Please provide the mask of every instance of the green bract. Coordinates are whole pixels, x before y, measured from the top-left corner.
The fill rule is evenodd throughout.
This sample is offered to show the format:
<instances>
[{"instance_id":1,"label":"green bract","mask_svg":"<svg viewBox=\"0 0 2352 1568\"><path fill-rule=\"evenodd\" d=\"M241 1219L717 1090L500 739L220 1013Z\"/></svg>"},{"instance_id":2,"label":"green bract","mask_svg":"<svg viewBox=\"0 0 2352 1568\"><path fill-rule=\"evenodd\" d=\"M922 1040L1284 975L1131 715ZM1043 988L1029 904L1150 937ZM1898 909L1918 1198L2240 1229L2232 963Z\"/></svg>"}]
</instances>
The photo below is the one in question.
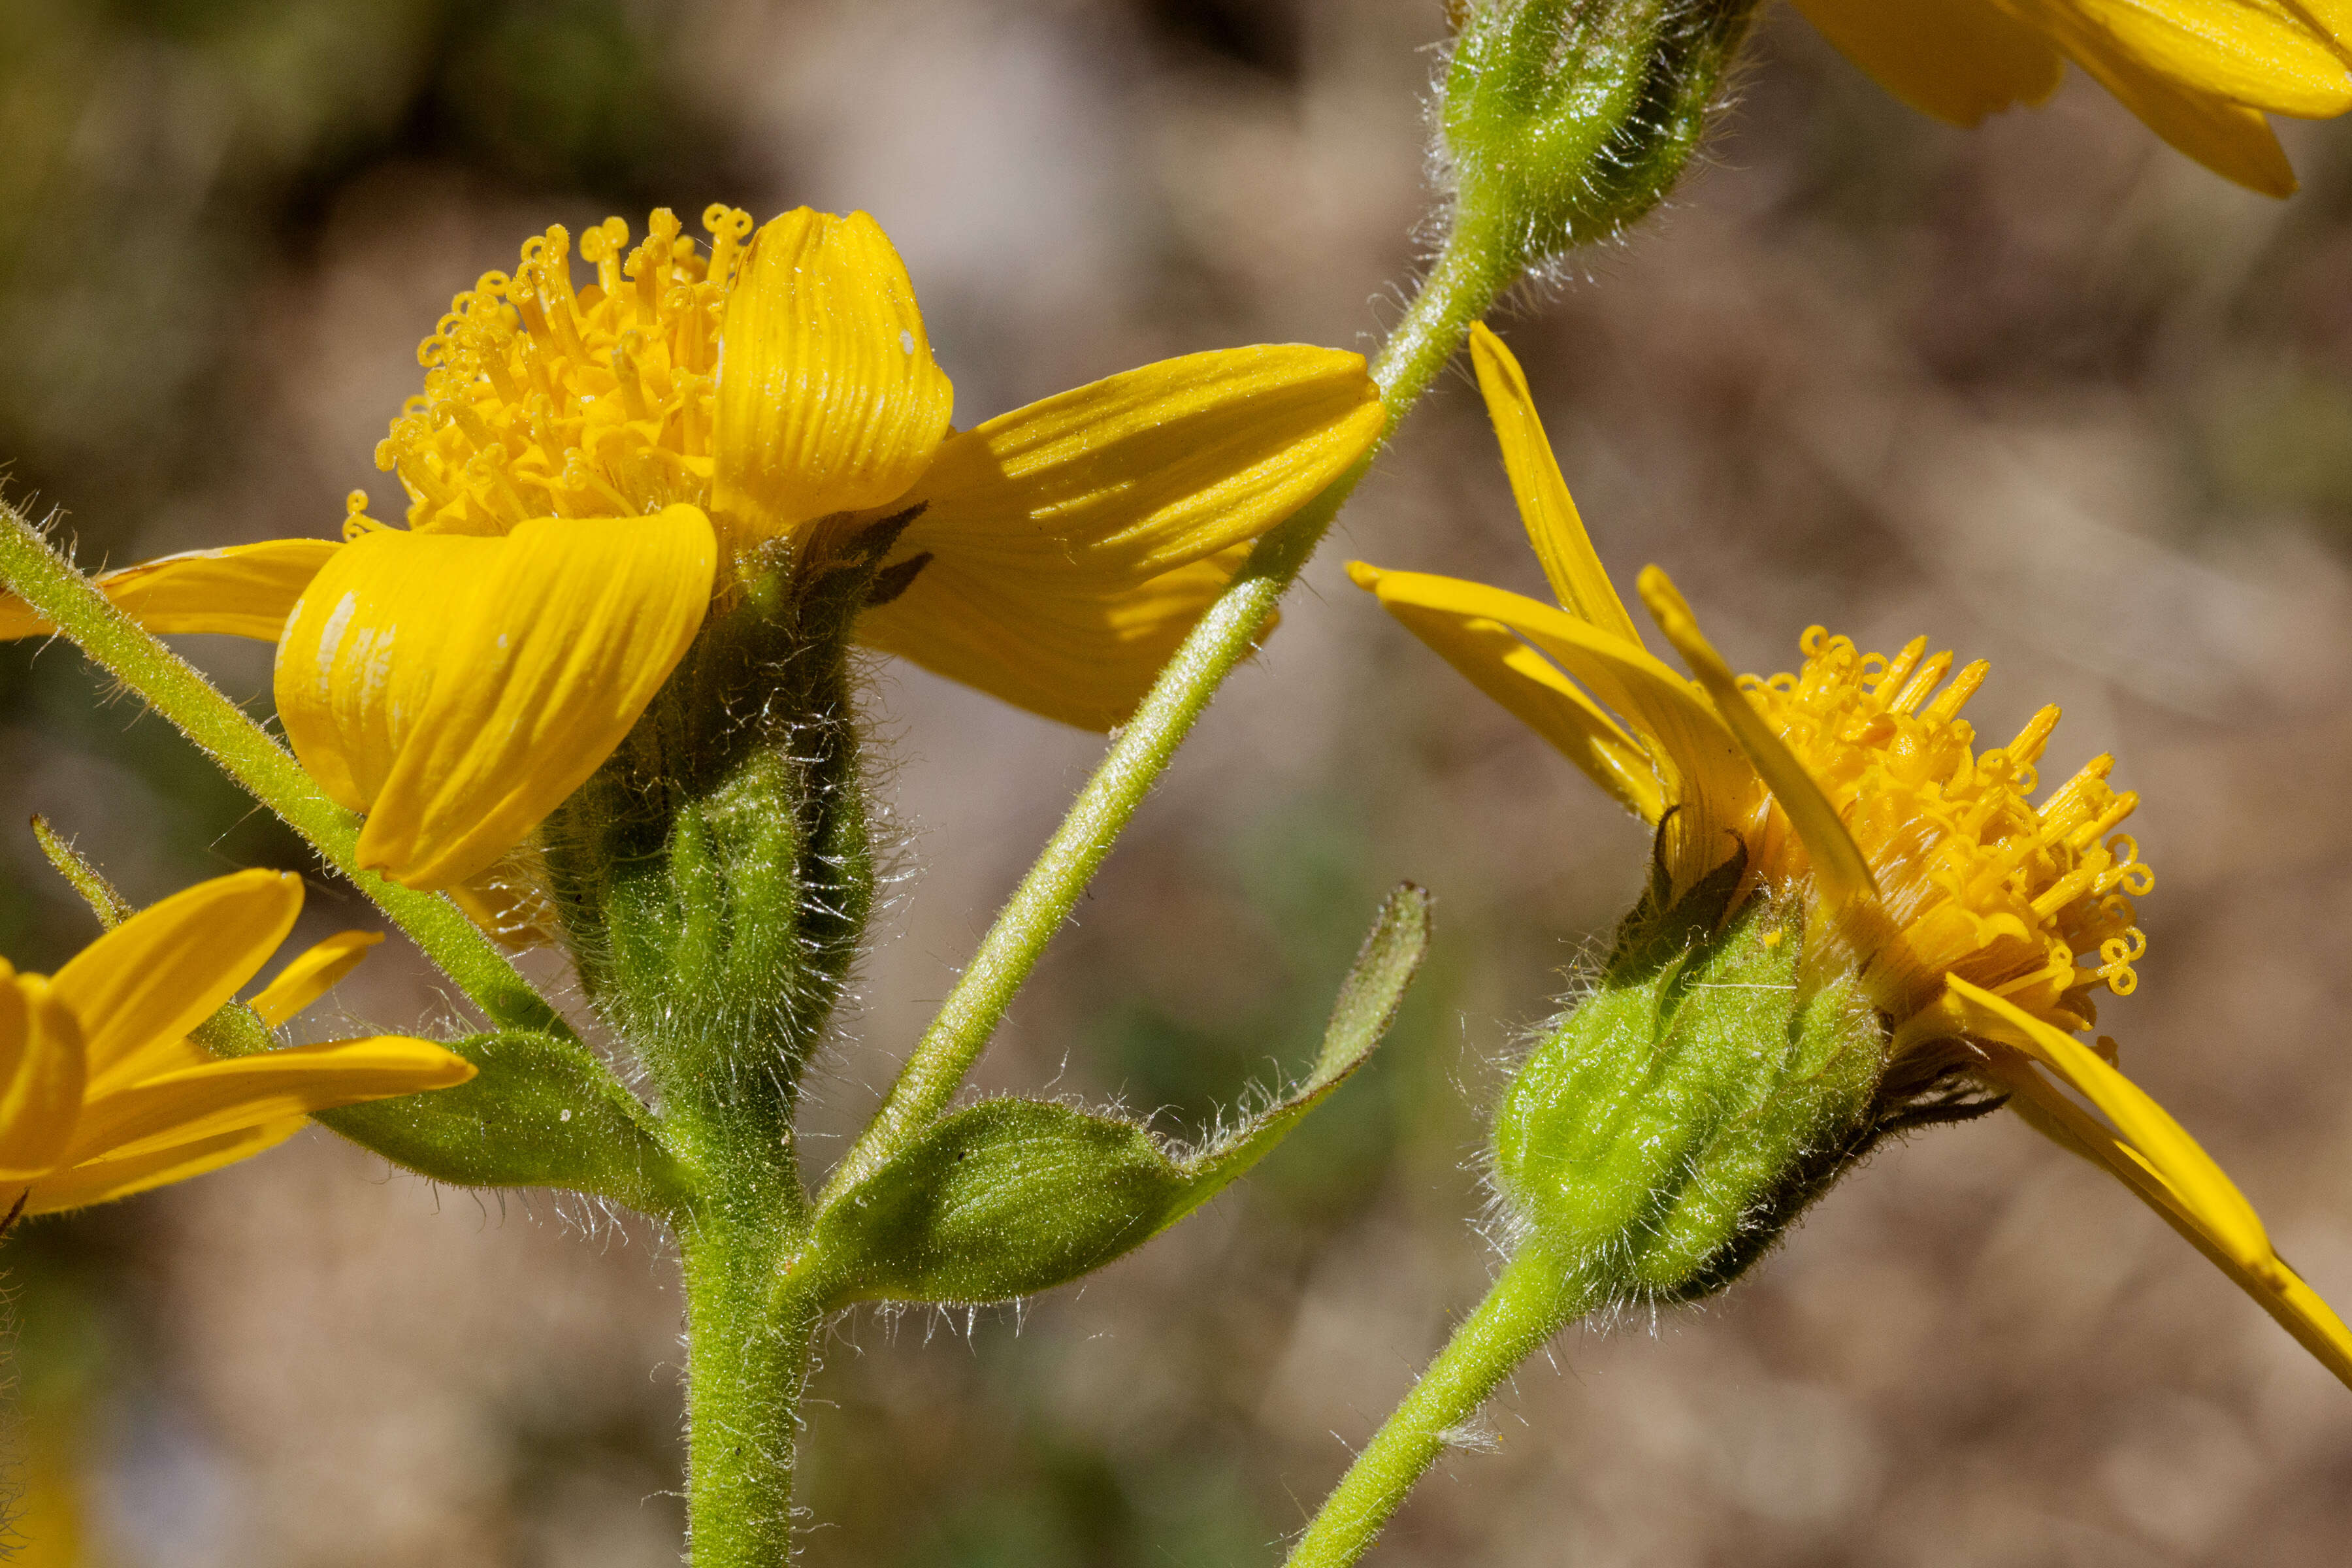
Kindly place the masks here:
<instances>
[{"instance_id":1,"label":"green bract","mask_svg":"<svg viewBox=\"0 0 2352 1568\"><path fill-rule=\"evenodd\" d=\"M1499 1108L1494 1149L1496 1184L1535 1244L1578 1276L1592 1300L1690 1300L1723 1288L1768 1249L1797 1215L1874 1142L1888 1125L1875 1103L1889 1044L1878 1017L1851 975L1812 981L1800 973L1802 919L1788 901L1757 895L1726 916L1745 860L1730 864L1664 911L1649 902L1629 918L1596 987L1567 1014L1531 1055Z\"/></svg>"},{"instance_id":2,"label":"green bract","mask_svg":"<svg viewBox=\"0 0 2352 1568\"><path fill-rule=\"evenodd\" d=\"M1671 188L1701 137L1724 70L1748 29L1755 0L1494 0L1467 6L1443 86L1442 147L1456 179L1457 228L1495 234L1496 248L1515 253L1515 263L1540 263L1575 247L1612 236L1650 210Z\"/></svg>"}]
</instances>

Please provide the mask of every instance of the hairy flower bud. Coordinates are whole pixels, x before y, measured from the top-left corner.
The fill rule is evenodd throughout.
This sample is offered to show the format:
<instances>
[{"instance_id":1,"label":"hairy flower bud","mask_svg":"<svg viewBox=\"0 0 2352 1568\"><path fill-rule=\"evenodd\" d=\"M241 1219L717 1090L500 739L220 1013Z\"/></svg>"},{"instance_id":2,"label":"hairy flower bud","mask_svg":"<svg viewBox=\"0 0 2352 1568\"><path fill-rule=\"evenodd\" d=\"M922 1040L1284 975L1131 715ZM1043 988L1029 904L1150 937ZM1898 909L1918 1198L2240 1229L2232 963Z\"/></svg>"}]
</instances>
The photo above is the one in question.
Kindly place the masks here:
<instances>
[{"instance_id":1,"label":"hairy flower bud","mask_svg":"<svg viewBox=\"0 0 2352 1568\"><path fill-rule=\"evenodd\" d=\"M1890 1057L1888 1032L1853 976L1805 973L1802 910L1792 900L1751 896L1726 915L1743 875L1743 857L1664 910L1649 900L1628 919L1596 987L1552 1027L1507 1094L1496 1122L1494 1170L1511 1213L1551 1255L1570 1266L1598 1300L1685 1300L1721 1289L1763 1254L1801 1211L1903 1116L1877 1095Z\"/></svg>"},{"instance_id":2,"label":"hairy flower bud","mask_svg":"<svg viewBox=\"0 0 2352 1568\"><path fill-rule=\"evenodd\" d=\"M1442 88L1442 149L1456 180L1457 224L1491 226L1531 265L1615 233L1647 212L1669 191L1703 133L1724 70L1746 33L1755 0L1492 0L1462 7L1457 39Z\"/></svg>"}]
</instances>

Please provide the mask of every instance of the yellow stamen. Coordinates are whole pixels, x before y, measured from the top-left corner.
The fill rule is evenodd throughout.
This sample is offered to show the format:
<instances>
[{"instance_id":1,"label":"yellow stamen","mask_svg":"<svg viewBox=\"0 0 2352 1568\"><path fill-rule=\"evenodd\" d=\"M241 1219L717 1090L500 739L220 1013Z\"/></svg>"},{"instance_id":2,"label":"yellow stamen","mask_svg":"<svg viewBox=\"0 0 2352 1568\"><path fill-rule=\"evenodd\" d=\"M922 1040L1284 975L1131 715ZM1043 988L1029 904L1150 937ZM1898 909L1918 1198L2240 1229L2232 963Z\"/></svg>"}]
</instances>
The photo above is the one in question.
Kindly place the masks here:
<instances>
[{"instance_id":1,"label":"yellow stamen","mask_svg":"<svg viewBox=\"0 0 2352 1568\"><path fill-rule=\"evenodd\" d=\"M2129 836L2113 832L2137 806L2137 796L2106 786L2112 758L2097 758L2036 807L2028 799L2038 781L2034 765L2060 718L2055 707L2042 709L2008 748L1973 754L1974 729L1958 714L1990 671L1979 660L1942 684L1953 658L1948 652L1923 658L1923 639L1888 661L1815 626L1800 641L1807 660L1798 674L1743 679L1742 687L1829 798L1875 876L1903 952L1891 981L1916 983L1920 995L1888 998L1898 1014L1926 1003L1945 974L1957 974L2069 1032L2086 1026L2094 1013L2088 994L2101 985L2120 995L2136 987L2135 963L2147 948L2129 901L2154 885ZM1759 878L1784 879L1810 869L1777 802L1766 797L1746 834Z\"/></svg>"},{"instance_id":2,"label":"yellow stamen","mask_svg":"<svg viewBox=\"0 0 2352 1568\"><path fill-rule=\"evenodd\" d=\"M596 282L574 290L569 235L560 225L525 243L516 273L485 272L474 289L460 294L417 355L427 372L425 396L404 412L376 452L378 468L397 473L412 501L407 521L415 531L503 534L530 517L649 516L674 503L709 506L716 345L721 312L752 220L740 210L714 205L703 217L712 241L707 262L667 208L654 213L646 241L631 248L627 223L612 217L581 236L579 257L595 268Z\"/></svg>"}]
</instances>

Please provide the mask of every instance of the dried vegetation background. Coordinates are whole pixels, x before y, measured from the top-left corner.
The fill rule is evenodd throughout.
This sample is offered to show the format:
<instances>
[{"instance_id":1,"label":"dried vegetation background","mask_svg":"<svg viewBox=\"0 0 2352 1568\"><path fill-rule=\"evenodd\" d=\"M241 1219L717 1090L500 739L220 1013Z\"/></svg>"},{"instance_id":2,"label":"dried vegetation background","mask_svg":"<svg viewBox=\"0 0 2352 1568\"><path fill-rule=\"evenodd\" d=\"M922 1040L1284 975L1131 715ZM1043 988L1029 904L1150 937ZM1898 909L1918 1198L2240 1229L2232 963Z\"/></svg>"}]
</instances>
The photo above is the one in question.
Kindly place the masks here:
<instances>
[{"instance_id":1,"label":"dried vegetation background","mask_svg":"<svg viewBox=\"0 0 2352 1568\"><path fill-rule=\"evenodd\" d=\"M1918 631L1997 665L1976 711L1995 742L2047 698L2068 710L2051 765L2116 750L2158 879L2141 993L2107 1012L2130 1067L2243 1181L2299 1268L2352 1303L2352 834L2343 805L2352 717L2352 132L2291 127L2305 194L2272 205L2191 168L2077 79L2049 108L1962 134L1906 116L1784 14L1772 16L1709 166L1670 211L1507 321L1605 559L1669 565L1738 664L1784 668L1813 620L1885 648ZM710 201L873 210L906 253L966 422L1146 358L1255 339L1367 343L1412 264L1436 0L865 3L18 0L0 9L0 445L12 490L65 509L88 562L335 527L351 487L393 500L369 458L444 301L539 226ZM1483 1283L1477 1117L1514 1043L1636 889L1645 845L1573 773L1379 616L1341 575L1349 555L1537 587L1475 398L1458 374L1426 405L1348 514L1264 658L1232 682L1000 1037L985 1085L1117 1098L1182 1131L1303 1055L1379 890L1409 876L1442 896L1436 955L1382 1058L1239 1191L1089 1285L976 1319L859 1314L828 1345L803 1487L812 1566L1266 1564ZM1496 1450L1452 1457L1377 1553L1381 1564L2326 1564L2352 1534L2352 1399L2126 1195L2001 1118L1892 1149L1838 1191L1754 1279L1706 1310L1569 1335L1496 1409ZM439 1193L316 1131L262 1162L7 1241L26 1522L79 1513L78 1555L52 1537L21 1560L141 1568L669 1563L680 1525L673 1267L660 1236L536 1195ZM1098 745L899 667L874 670L875 748L905 872L811 1117L840 1146L1079 780ZM47 813L142 899L240 864L302 865L299 848L62 647L0 649L0 820ZM93 932L18 827L0 834L0 952L45 969ZM339 994L349 1013L392 1027L447 1011L413 956L387 950ZM232 689L268 700L265 650L189 638ZM310 924L365 923L365 908L321 888Z\"/></svg>"}]
</instances>

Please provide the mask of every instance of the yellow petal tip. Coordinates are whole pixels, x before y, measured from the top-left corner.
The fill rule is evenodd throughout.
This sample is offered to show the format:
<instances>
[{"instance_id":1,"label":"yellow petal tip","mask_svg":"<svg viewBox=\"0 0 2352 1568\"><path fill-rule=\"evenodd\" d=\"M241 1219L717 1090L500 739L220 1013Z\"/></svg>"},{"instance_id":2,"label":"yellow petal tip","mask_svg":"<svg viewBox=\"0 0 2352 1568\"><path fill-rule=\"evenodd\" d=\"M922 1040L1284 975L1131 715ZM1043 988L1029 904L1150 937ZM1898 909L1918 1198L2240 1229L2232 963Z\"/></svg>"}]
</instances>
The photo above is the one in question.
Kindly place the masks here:
<instances>
[{"instance_id":1,"label":"yellow petal tip","mask_svg":"<svg viewBox=\"0 0 2352 1568\"><path fill-rule=\"evenodd\" d=\"M1351 580L1360 588L1369 592L1376 592L1380 582L1385 574L1381 569L1361 561L1352 561L1348 563L1347 570Z\"/></svg>"}]
</instances>

